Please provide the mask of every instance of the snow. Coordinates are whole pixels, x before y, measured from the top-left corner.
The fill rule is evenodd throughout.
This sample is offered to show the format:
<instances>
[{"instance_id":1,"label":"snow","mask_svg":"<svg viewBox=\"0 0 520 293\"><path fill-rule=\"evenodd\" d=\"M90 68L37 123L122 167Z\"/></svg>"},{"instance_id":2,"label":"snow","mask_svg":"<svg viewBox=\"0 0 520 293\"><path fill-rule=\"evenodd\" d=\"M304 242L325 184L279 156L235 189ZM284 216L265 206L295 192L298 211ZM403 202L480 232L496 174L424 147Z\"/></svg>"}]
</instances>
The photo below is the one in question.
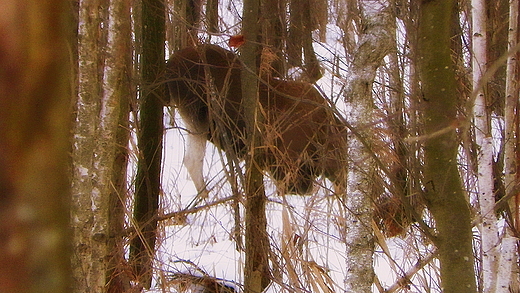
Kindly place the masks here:
<instances>
[{"instance_id":1,"label":"snow","mask_svg":"<svg viewBox=\"0 0 520 293\"><path fill-rule=\"evenodd\" d=\"M264 292L271 293L280 292L291 282L284 268L291 264L301 278L300 283L306 287L303 292L319 292L319 285L330 278L332 292L342 292L342 286L345 273L345 245L343 241L344 229L341 204L331 196L327 196L327 188L319 189L319 196L287 196L283 198L276 196L272 183L266 182L270 200L267 209L268 227L273 254L276 260L271 268L280 269L272 285ZM157 259L155 266L161 274L157 274L153 289L148 292L162 292L165 280L174 273L192 273L201 276L200 268L208 275L232 284L243 284L244 253L236 250L236 244L233 238L234 221L232 207L228 204L222 204L187 216L187 224L175 225L168 221L161 223L157 247ZM192 205L196 191L182 163L185 151L183 130L172 128L166 132L164 153L163 180L164 193L161 204L165 213L177 211ZM410 241L396 238L387 240L386 244L391 252L390 258L381 251L376 251L374 262L376 274L384 288L392 285L396 278L414 266L420 255L425 255L433 247L425 247L417 251L410 251ZM230 188L225 181L219 154L214 148L209 147L205 161L205 177L209 179L210 198L206 202L230 196ZM281 255L287 248L287 238L283 232L289 228L283 225L284 221L282 216L284 212L288 214L291 240L295 241L293 247L297 253L297 258L291 259L288 265ZM435 264L427 270L427 274L432 274L435 267ZM325 186L330 188L330 182L322 182ZM169 287L170 292L177 292L174 287ZM197 292L197 287L193 287L191 292ZM433 287L431 292L440 292ZM373 292L378 292L374 285Z\"/></svg>"},{"instance_id":2,"label":"snow","mask_svg":"<svg viewBox=\"0 0 520 293\"><path fill-rule=\"evenodd\" d=\"M286 270L290 265L298 274L300 284L304 286L300 292L325 292L324 287L316 284L328 284L334 292L343 292L342 286L345 273L344 214L342 203L329 195L330 182L321 182L328 188L321 188L317 196L294 196L278 197L271 182L267 179L266 183L270 201L267 207L268 229L273 257L271 266L275 277L272 285L267 288L265 292L293 292L285 288L291 281ZM198 267L211 276L238 284L243 284L244 254L236 250L236 243L233 239L234 220L232 206L227 203L188 215L186 225L176 225L161 222L155 267L167 277L173 273L193 273L199 275ZM161 204L164 214L192 207L197 192L182 163L185 153L185 133L182 129L182 121L177 121L179 128L171 127L166 133L164 143L163 183L164 193ZM385 239L390 255L378 248L374 257L375 272L383 287L387 288L406 272L422 257L434 248L411 242L421 235L417 233L406 239ZM347 70L349 61L345 58L338 61L338 56L345 56L344 49L338 40L341 30L336 26L328 24L327 43L315 43L314 48L329 76L318 81L319 88L338 105L339 111L345 111L342 93L344 77L349 78ZM204 175L210 191L208 202L231 195L230 185L226 182L221 155L208 143L204 164ZM412 279L416 283L431 288L430 292L441 292L436 285L437 278L433 277L438 271L438 263L434 260L423 272ZM240 11L231 1L221 13L227 18L237 17ZM376 0L364 9L368 13L377 13L384 5ZM286 260L282 256L289 246L297 253L297 258ZM165 292L161 288L160 274L157 273L154 287L150 292ZM228 36L211 36L213 43L223 44ZM288 214L289 224L284 226L283 212ZM420 292L422 288L412 286L408 292ZM238 27L232 27L225 33L236 34ZM173 288L163 289L167 292L178 292ZM375 285L372 292L379 292ZM330 277L331 283L323 282ZM291 233L284 235L290 229Z\"/></svg>"}]
</instances>

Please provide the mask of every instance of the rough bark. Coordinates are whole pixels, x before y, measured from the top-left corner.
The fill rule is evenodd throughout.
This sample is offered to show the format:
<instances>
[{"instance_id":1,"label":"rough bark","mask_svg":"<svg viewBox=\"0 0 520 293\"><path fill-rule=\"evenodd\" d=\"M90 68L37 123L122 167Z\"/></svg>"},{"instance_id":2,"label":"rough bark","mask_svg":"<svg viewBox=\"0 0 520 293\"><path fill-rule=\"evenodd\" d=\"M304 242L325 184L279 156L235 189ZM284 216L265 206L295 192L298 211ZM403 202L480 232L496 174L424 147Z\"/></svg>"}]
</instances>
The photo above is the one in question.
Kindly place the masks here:
<instances>
[{"instance_id":1,"label":"rough bark","mask_svg":"<svg viewBox=\"0 0 520 293\"><path fill-rule=\"evenodd\" d=\"M133 221L136 232L130 243L130 260L141 285L147 288L151 286L153 261L155 253L155 247L160 186L163 127L163 102L161 98L165 93L164 84L158 83L162 76L165 64L164 48L165 38L165 4L163 0L142 0L142 24L141 86L138 133L138 139L139 159L137 167Z\"/></svg>"},{"instance_id":2,"label":"rough bark","mask_svg":"<svg viewBox=\"0 0 520 293\"><path fill-rule=\"evenodd\" d=\"M261 157L261 148L256 148L261 144L259 127L262 118L258 108L259 100L257 66L256 61L260 47L256 44L260 28L258 24L260 4L260 0L244 0L242 32L247 42L241 47L241 59L245 68L241 73L244 116L246 120L248 148L248 154L246 161L245 190L246 194L245 213L245 258L244 281L244 293L260 293L270 284L270 277L268 260L269 250L269 244L268 235L266 230L267 222L265 210L266 200L262 172L256 159Z\"/></svg>"},{"instance_id":3,"label":"rough bark","mask_svg":"<svg viewBox=\"0 0 520 293\"><path fill-rule=\"evenodd\" d=\"M131 77L132 73L131 14L131 6L129 1L122 1L112 0L109 7L107 55L105 62L105 72L103 82L104 91L103 95L104 109L102 125L102 130L109 139L113 140L111 157L106 159L113 164L110 169L110 174L106 174L109 185L109 202L107 250L107 259L106 291L110 293L126 292L130 287L130 278L125 269L124 231L125 227L125 208L127 197L126 183L127 177L128 148L129 136L129 113L130 99L135 93L132 87Z\"/></svg>"},{"instance_id":4,"label":"rough bark","mask_svg":"<svg viewBox=\"0 0 520 293\"><path fill-rule=\"evenodd\" d=\"M125 193L124 188L126 180L126 148L128 141L128 114L129 109L131 60L130 31L130 7L128 2L112 1L108 10L99 9L100 2L81 2L80 18L79 69L79 84L76 104L72 158L73 162L73 190L75 195L72 207L72 222L74 237L73 277L75 282L73 287L76 292L103 292L114 283L114 274L117 264L123 261L122 231L124 222L123 205ZM101 23L108 25L106 51L100 46L105 40L101 31Z\"/></svg>"},{"instance_id":5,"label":"rough bark","mask_svg":"<svg viewBox=\"0 0 520 293\"><path fill-rule=\"evenodd\" d=\"M454 1L445 1L433 0L421 2L419 18L418 43L418 66L420 79L422 83L422 91L424 104L424 128L426 136L424 142L425 168L425 195L428 207L436 223L437 237L434 241L438 248L440 264L441 282L443 292L450 293L476 292L474 264L472 245L472 230L469 204L463 190L457 164L458 143L456 129L457 125L457 88L455 82L454 64L452 62L450 48L451 29L450 24Z\"/></svg>"},{"instance_id":6,"label":"rough bark","mask_svg":"<svg viewBox=\"0 0 520 293\"><path fill-rule=\"evenodd\" d=\"M72 37L67 15L70 14L68 1L43 0L39 1L21 0L8 0L0 2L0 102L0 292L70 292L70 253L69 216L70 188L68 174L68 166L71 87L71 57L67 46Z\"/></svg>"},{"instance_id":7,"label":"rough bark","mask_svg":"<svg viewBox=\"0 0 520 293\"><path fill-rule=\"evenodd\" d=\"M345 195L344 201L347 208L346 221L346 252L347 258L346 265L345 288L347 292L370 292L374 277L372 261L374 246L374 241L371 223L373 216L372 201L373 177L375 173L375 163L372 159L371 143L374 139L371 128L364 126L372 123L374 106L372 96L372 87L377 69L384 58L392 48L392 31L395 31L388 8L379 1L360 1L360 7L363 30L359 37L359 41L350 67L344 94L350 110L347 119L355 129L348 136L349 156L352 160L349 167L348 182L348 196Z\"/></svg>"},{"instance_id":8,"label":"rough bark","mask_svg":"<svg viewBox=\"0 0 520 293\"><path fill-rule=\"evenodd\" d=\"M72 190L74 195L71 208L71 221L73 236L73 252L72 263L73 291L78 292L102 292L105 284L106 263L103 261L107 254L106 238L108 234L108 219L109 207L108 203L107 174L110 174L108 159L111 152L99 145L102 140L91 139L100 134L100 116L102 105L102 81L103 61L102 48L105 40L101 28L106 16L106 10L100 7L105 7L102 1L80 1L78 35L78 95L75 102L73 133L72 162ZM105 142L110 146L110 140Z\"/></svg>"}]
</instances>

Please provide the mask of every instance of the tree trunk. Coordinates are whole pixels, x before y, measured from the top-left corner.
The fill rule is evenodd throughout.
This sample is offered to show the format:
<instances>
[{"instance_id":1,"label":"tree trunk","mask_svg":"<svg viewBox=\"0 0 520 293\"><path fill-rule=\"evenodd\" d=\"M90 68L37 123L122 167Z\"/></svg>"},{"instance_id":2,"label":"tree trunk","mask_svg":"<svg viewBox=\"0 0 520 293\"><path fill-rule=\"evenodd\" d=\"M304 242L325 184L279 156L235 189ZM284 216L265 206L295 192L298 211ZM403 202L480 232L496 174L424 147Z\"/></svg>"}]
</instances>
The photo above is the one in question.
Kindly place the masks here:
<instances>
[{"instance_id":1,"label":"tree trunk","mask_svg":"<svg viewBox=\"0 0 520 293\"><path fill-rule=\"evenodd\" d=\"M109 7L107 55L105 63L105 71L103 83L104 91L104 100L106 104L103 124L105 128L104 132L114 141L112 149L113 155L107 159L114 163L111 169L111 174L106 174L109 181L109 201L107 255L109 259L107 260L106 291L110 293L118 293L127 291L130 287L130 278L124 265L125 261L124 239L125 221L125 206L127 202L127 190L126 186L127 178L128 146L130 134L129 129L129 121L130 99L136 94L132 86L131 77L133 70L132 66L131 11L130 1L122 1L112 0Z\"/></svg>"},{"instance_id":2,"label":"tree trunk","mask_svg":"<svg viewBox=\"0 0 520 293\"><path fill-rule=\"evenodd\" d=\"M497 291L510 288L511 292L518 292L518 277L519 273L518 258L516 251L517 239L512 237L514 231L519 231L520 227L520 215L519 210L520 198L520 194L517 189L520 182L520 175L518 163L518 147L519 143L518 132L518 111L519 107L518 100L518 64L517 60L518 54L516 51L515 54L509 56L507 60L506 73L506 83L504 123L505 123L504 138L505 142L504 151L504 181L506 190L506 196L511 195L508 204L511 215L510 222L510 227L506 232L505 238L502 243L502 250L497 279ZM508 50L512 50L517 46L518 42L519 0L512 0L509 4L509 23ZM512 255L508 259L507 255Z\"/></svg>"},{"instance_id":3,"label":"tree trunk","mask_svg":"<svg viewBox=\"0 0 520 293\"><path fill-rule=\"evenodd\" d=\"M450 46L451 30L451 17L454 6L454 1L445 1L433 0L422 2L420 7L418 42L418 65L424 104L424 127L426 135L424 148L425 160L425 195L428 207L435 221L438 233L435 243L438 248L440 264L441 282L443 292L448 293L476 292L474 264L472 245L472 229L469 203L464 193L458 171L457 160L458 143L456 130L457 124L457 91L454 68L451 58Z\"/></svg>"},{"instance_id":4,"label":"tree trunk","mask_svg":"<svg viewBox=\"0 0 520 293\"><path fill-rule=\"evenodd\" d=\"M508 195L515 189L515 185L519 184L518 180L520 177L516 151L519 141L517 136L518 118L516 114L519 106L518 101L519 88L518 83L518 65L517 58L518 54L516 51L515 54L510 55L507 60L506 73L506 89L505 112L504 118L505 122L505 142L504 153L505 178L506 194ZM510 5L509 30L509 41L508 50L515 48L518 43L519 2L519 0L511 0ZM518 232L520 228L520 214L518 210L518 193L509 200L509 206L513 215L511 224Z\"/></svg>"},{"instance_id":5,"label":"tree trunk","mask_svg":"<svg viewBox=\"0 0 520 293\"><path fill-rule=\"evenodd\" d=\"M327 19L327 4L319 1L303 0L290 0L290 17L289 15L290 24L288 28L287 41L287 51L289 64L302 68L305 74L306 79L313 83L320 79L322 76L320 65L313 47L312 31L318 28L318 19ZM319 16L316 14L324 14L325 16ZM324 27L319 27L324 31ZM302 52L304 57L302 61Z\"/></svg>"},{"instance_id":6,"label":"tree trunk","mask_svg":"<svg viewBox=\"0 0 520 293\"><path fill-rule=\"evenodd\" d=\"M155 253L155 247L160 186L163 128L163 100L165 89L164 84L158 83L162 76L165 64L164 48L165 38L165 2L161 0L142 0L142 7L141 25L142 33L141 78L141 86L138 133L138 139L139 159L137 168L133 222L137 231L130 243L130 260L140 283L146 288L151 287L152 273L152 266Z\"/></svg>"},{"instance_id":7,"label":"tree trunk","mask_svg":"<svg viewBox=\"0 0 520 293\"><path fill-rule=\"evenodd\" d=\"M485 73L487 68L486 35L486 12L484 0L473 0L471 4L472 10L472 53L473 91L476 96L473 108L476 143L478 147L477 160L477 173L479 212L480 219L479 228L481 236L482 276L483 292L486 293L494 292L495 288L498 259L498 234L497 219L494 211L495 199L493 189L493 139L491 133L491 119L489 103L484 93L485 81L481 79Z\"/></svg>"},{"instance_id":8,"label":"tree trunk","mask_svg":"<svg viewBox=\"0 0 520 293\"><path fill-rule=\"evenodd\" d=\"M78 96L75 104L73 133L72 162L72 189L73 195L71 209L71 221L73 236L73 251L72 264L73 288L74 292L103 292L105 284L106 264L104 260L107 255L107 249L106 240L108 235L109 193L107 176L111 173L109 160L112 153L99 144L105 140L92 139L101 135L106 136L100 131L102 100L103 44L106 40L102 33L101 27L106 15L106 10L101 8L107 6L101 1L80 1L78 27ZM110 147L113 140L108 139L106 146Z\"/></svg>"},{"instance_id":9,"label":"tree trunk","mask_svg":"<svg viewBox=\"0 0 520 293\"><path fill-rule=\"evenodd\" d=\"M257 66L256 62L259 48L256 44L258 37L260 26L258 25L260 0L245 0L243 11L243 25L242 29L246 42L241 48L241 59L245 68L241 73L244 116L246 120L248 148L248 154L246 161L245 189L246 193L245 214L245 254L244 293L260 293L270 284L270 277L268 260L269 252L269 241L266 229L267 223L265 211L266 199L262 171L259 167L258 159L261 155L262 149L256 146L262 145L259 128L262 118L258 108L259 102Z\"/></svg>"},{"instance_id":10,"label":"tree trunk","mask_svg":"<svg viewBox=\"0 0 520 293\"><path fill-rule=\"evenodd\" d=\"M0 4L0 149L0 292L70 292L70 255L69 214L70 192L68 163L70 131L71 68L68 44L72 41L71 28L68 22L69 9L68 1L43 0L39 1L23 0L6 0Z\"/></svg>"},{"instance_id":11,"label":"tree trunk","mask_svg":"<svg viewBox=\"0 0 520 293\"><path fill-rule=\"evenodd\" d=\"M346 265L345 288L347 292L371 292L371 287L374 279L373 262L374 241L371 222L373 217L372 201L373 202L372 183L375 172L375 163L372 159L371 143L374 139L372 131L369 125L374 121L373 114L374 106L372 96L372 87L377 69L384 58L392 48L392 34L395 30L395 25L392 21L388 9L378 1L360 1L361 16L364 29L359 37L359 41L349 71L351 73L347 79L346 89L344 94L350 110L346 119L353 125L354 131L349 134L348 144L349 150L349 156L352 160L349 170L348 181L348 195L343 196L346 207L346 252L347 258Z\"/></svg>"},{"instance_id":12,"label":"tree trunk","mask_svg":"<svg viewBox=\"0 0 520 293\"><path fill-rule=\"evenodd\" d=\"M105 292L108 285L112 293L116 280L122 286L122 273L113 278L115 268L123 262L123 248L122 237L124 220L123 205L125 197L126 167L126 150L129 136L128 125L129 98L131 94L130 81L131 66L130 7L126 2L112 1L108 10L102 10L102 15L88 15L99 10L98 6L95 10L90 4L100 5L98 3L82 2L80 22L79 69L79 90L76 111L72 157L73 163L73 190L76 195L73 200L72 221L74 240L73 274L75 282L73 287L76 292ZM100 23L105 23L108 27L105 59L101 45L105 37L98 37L103 34L100 30ZM125 287L129 286L128 278Z\"/></svg>"},{"instance_id":13,"label":"tree trunk","mask_svg":"<svg viewBox=\"0 0 520 293\"><path fill-rule=\"evenodd\" d=\"M271 76L280 78L284 78L286 76L287 66L283 55L284 41L286 35L287 27L285 23L287 0L267 0L262 2L262 7L261 12L264 19L262 22L262 43L264 47L269 47L277 57L271 64L272 69Z\"/></svg>"}]
</instances>

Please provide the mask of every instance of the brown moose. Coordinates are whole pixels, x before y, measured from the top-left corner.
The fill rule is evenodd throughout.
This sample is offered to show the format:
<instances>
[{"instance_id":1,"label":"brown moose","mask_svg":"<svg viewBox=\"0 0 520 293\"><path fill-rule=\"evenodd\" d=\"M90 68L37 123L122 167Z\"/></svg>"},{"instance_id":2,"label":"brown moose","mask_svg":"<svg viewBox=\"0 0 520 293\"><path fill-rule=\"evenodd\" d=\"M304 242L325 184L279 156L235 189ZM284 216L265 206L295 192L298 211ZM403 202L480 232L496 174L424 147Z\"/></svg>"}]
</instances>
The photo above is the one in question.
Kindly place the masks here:
<instances>
[{"instance_id":1,"label":"brown moose","mask_svg":"<svg viewBox=\"0 0 520 293\"><path fill-rule=\"evenodd\" d=\"M262 120L262 156L259 163L264 171L268 171L275 179L279 192L305 194L311 193L315 177L323 175L334 182L336 186L341 186L345 183L346 141L345 127L335 115L324 97L309 83L270 79L259 81L260 113L264 114ZM246 70L233 52L214 45L205 44L176 51L167 62L166 76L169 92L169 104L177 107L189 133L188 138L187 153L184 163L199 193L207 194L202 171L206 140L210 141L229 155L235 155L242 160L247 152L245 137L246 128L243 113L241 81L241 70Z\"/></svg>"}]
</instances>

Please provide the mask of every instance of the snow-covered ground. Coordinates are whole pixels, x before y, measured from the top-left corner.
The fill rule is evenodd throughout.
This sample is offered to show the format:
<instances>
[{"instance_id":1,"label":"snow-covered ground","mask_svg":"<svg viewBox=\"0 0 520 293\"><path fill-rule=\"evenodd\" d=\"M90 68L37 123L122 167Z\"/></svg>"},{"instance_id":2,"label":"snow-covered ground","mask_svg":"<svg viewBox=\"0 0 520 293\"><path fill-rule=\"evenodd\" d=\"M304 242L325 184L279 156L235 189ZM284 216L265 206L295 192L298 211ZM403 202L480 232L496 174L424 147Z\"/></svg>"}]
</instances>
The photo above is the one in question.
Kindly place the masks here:
<instances>
[{"instance_id":1,"label":"snow-covered ground","mask_svg":"<svg viewBox=\"0 0 520 293\"><path fill-rule=\"evenodd\" d=\"M271 183L266 179L267 190L270 201L267 208L268 227L272 250L271 259L273 271L276 279L266 292L296 292L289 290L283 290L284 286L300 287L299 292L341 292L344 275L345 251L342 239L342 205L333 197L327 195L327 188L319 188L317 196L293 196L277 197ZM240 292L240 285L243 281L244 254L236 249L233 233L235 225L231 201L188 215L185 223L177 224L172 220L161 223L158 237L155 285L151 292L181 292L171 280L173 275L178 274L208 275L235 286ZM196 191L182 163L185 150L182 123L177 121L181 127L171 128L166 132L164 146L163 185L164 193L161 198L161 206L164 213L179 211L188 207L193 207ZM384 288L393 284L397 276L396 271L402 274L415 264L417 251L409 248L412 243L396 238L385 241L386 249L391 253L392 262L378 246L374 261L377 276ZM199 202L198 206L231 196L231 190L225 179L220 153L209 143L205 161L205 173L209 184L210 196L206 201ZM436 280L436 276L432 276L432 280L425 279L422 273L421 285ZM412 288L408 292L424 292L417 288ZM190 292L198 292L199 287L193 286ZM290 272L296 273L297 279ZM378 291L374 285L374 293Z\"/></svg>"}]
</instances>

